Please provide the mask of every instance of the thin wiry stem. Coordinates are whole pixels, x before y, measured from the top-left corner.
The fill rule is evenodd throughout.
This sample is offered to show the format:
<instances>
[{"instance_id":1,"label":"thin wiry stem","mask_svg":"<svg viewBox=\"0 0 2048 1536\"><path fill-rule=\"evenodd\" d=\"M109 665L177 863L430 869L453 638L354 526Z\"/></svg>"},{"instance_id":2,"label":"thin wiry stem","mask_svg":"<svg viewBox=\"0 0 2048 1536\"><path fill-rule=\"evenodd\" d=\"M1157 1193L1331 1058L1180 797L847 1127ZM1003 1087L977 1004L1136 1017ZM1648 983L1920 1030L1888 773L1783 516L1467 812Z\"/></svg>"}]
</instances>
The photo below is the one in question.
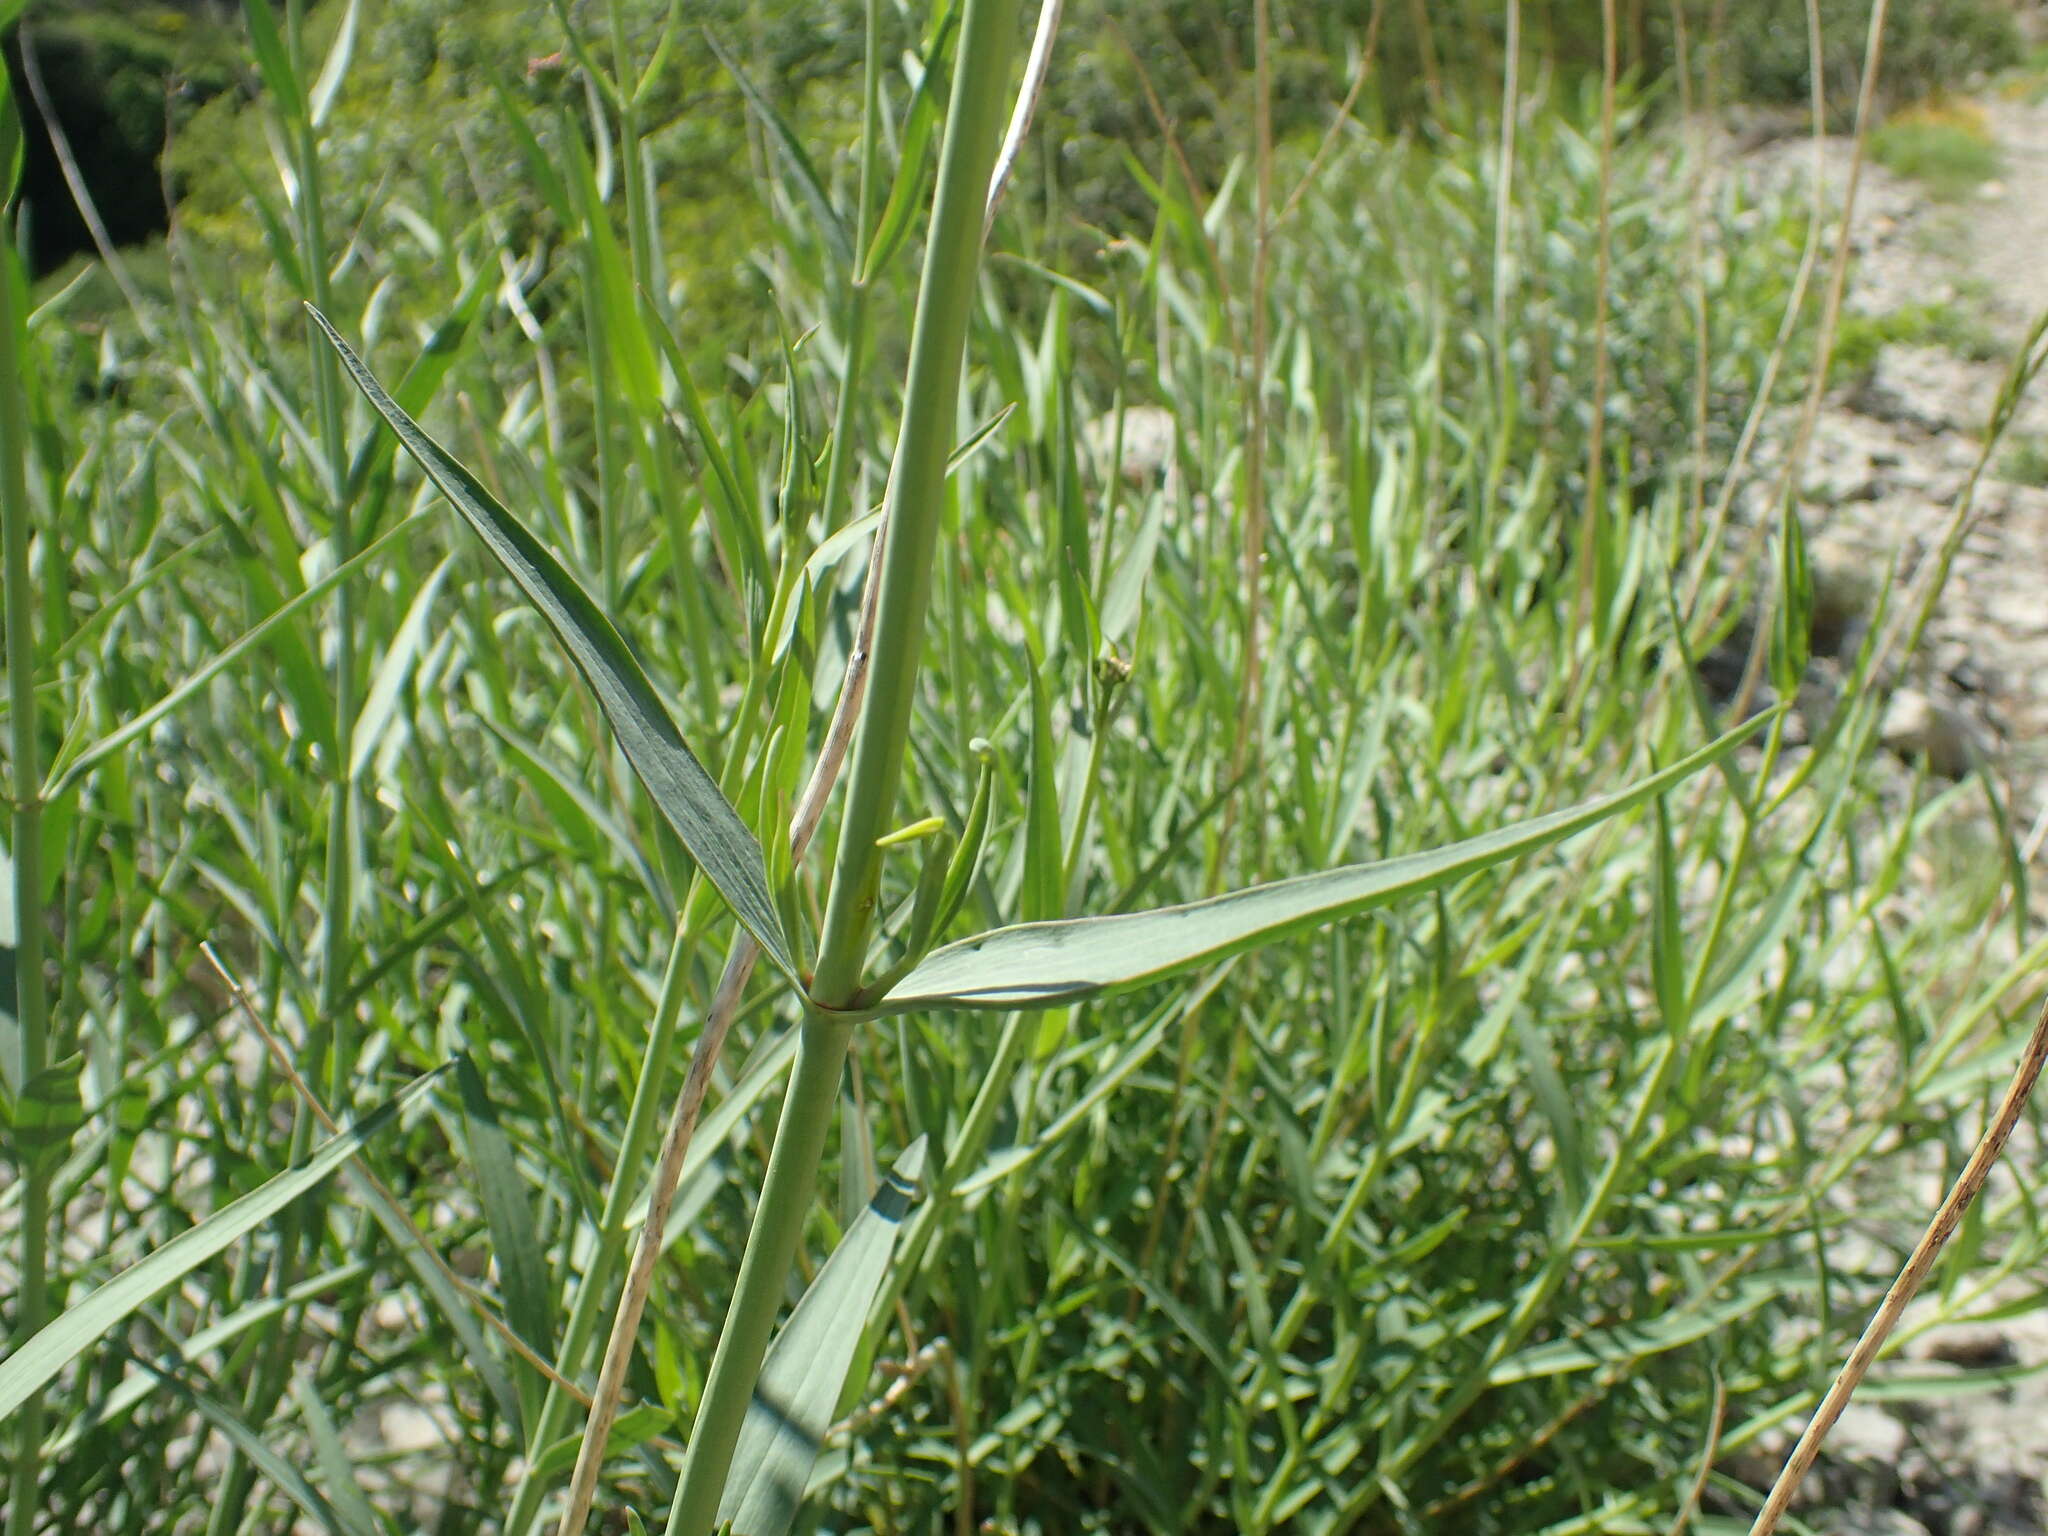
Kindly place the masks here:
<instances>
[{"instance_id":1,"label":"thin wiry stem","mask_svg":"<svg viewBox=\"0 0 2048 1536\"><path fill-rule=\"evenodd\" d=\"M1868 136L1876 112L1876 90L1883 57L1883 39L1888 0L1874 0L1869 18L1865 59L1859 91L1853 142L1838 235L1823 307L1812 375L1794 439L1787 452L1772 504L1778 519L1797 517L1796 488L1827 383L1828 364L1843 298L1852 243L1850 237ZM1765 585L1744 671L1733 708L1738 716L1746 710L1759 682L1769 650L1776 605L1786 600L1774 581ZM1754 559L1772 519L1763 518L1752 533L1744 565Z\"/></svg>"},{"instance_id":2,"label":"thin wiry stem","mask_svg":"<svg viewBox=\"0 0 2048 1536\"><path fill-rule=\"evenodd\" d=\"M986 202L983 229L984 243L992 230L998 208L1031 127L1048 76L1055 42L1064 11L1064 0L1043 0L1022 84L997 159Z\"/></svg>"},{"instance_id":3,"label":"thin wiry stem","mask_svg":"<svg viewBox=\"0 0 2048 1536\"><path fill-rule=\"evenodd\" d=\"M1244 653L1230 773L1233 780L1246 780L1246 822L1250 836L1254 873L1263 859L1263 672L1264 574L1267 521L1265 471L1268 424L1266 398L1269 333L1270 246L1273 229L1273 159L1269 2L1254 0L1255 227L1250 297L1251 322L1244 480L1245 521L1240 561L1240 579L1247 605ZM1228 806L1213 866L1214 875L1220 879L1240 803L1234 797Z\"/></svg>"},{"instance_id":4,"label":"thin wiry stem","mask_svg":"<svg viewBox=\"0 0 2048 1536\"><path fill-rule=\"evenodd\" d=\"M24 24L16 33L24 81L28 87L63 178L103 265L121 292L142 333L154 341L159 333L97 207L64 127L52 105L41 71L32 29Z\"/></svg>"},{"instance_id":5,"label":"thin wiry stem","mask_svg":"<svg viewBox=\"0 0 2048 1536\"><path fill-rule=\"evenodd\" d=\"M248 995L246 988L208 939L200 941L199 950L259 1038L288 1087L330 1135L340 1134L343 1128L319 1094L297 1069L293 1049L271 1028ZM515 1353L556 1387L583 1402L589 1397L528 1343L501 1317L499 1308L447 1262L423 1237L420 1249L449 1288L472 1303L478 1317ZM344 1170L360 1181L397 1221L411 1223L413 1219L389 1185L355 1162Z\"/></svg>"},{"instance_id":6,"label":"thin wiry stem","mask_svg":"<svg viewBox=\"0 0 2048 1536\"><path fill-rule=\"evenodd\" d=\"M1610 370L1609 335L1612 210L1617 74L1615 0L1601 0L1602 46L1599 189L1597 222L1593 374L1584 495L1578 543L1578 572L1573 625L1575 632L1593 618L1594 576L1605 489L1605 420Z\"/></svg>"},{"instance_id":7,"label":"thin wiry stem","mask_svg":"<svg viewBox=\"0 0 2048 1536\"><path fill-rule=\"evenodd\" d=\"M1749 1536L1771 1536L1832 1428L1982 1188L2017 1125L2048 1057L2048 1003L2044 1003L2024 1052L1998 1108L1963 1171L1940 1206L1799 1439L1752 1526Z\"/></svg>"},{"instance_id":8,"label":"thin wiry stem","mask_svg":"<svg viewBox=\"0 0 2048 1536\"><path fill-rule=\"evenodd\" d=\"M1777 378L1795 334L1818 255L1825 218L1825 103L1821 27L1817 0L1806 0L1809 70L1812 84L1809 105L1812 152L1808 221L1799 262L1775 338L1696 552L1681 605L1682 612L1692 613L1708 575L1717 565L1719 544L1775 391ZM1714 100L1715 79L1710 52L1708 99ZM1717 607L1699 627L1703 630L1719 619L1722 609Z\"/></svg>"},{"instance_id":9,"label":"thin wiry stem","mask_svg":"<svg viewBox=\"0 0 2048 1536\"><path fill-rule=\"evenodd\" d=\"M1704 241L1705 201L1705 137L1700 105L1693 100L1691 47L1683 0L1670 0L1675 59L1674 63L1687 155L1687 289L1694 335L1694 351L1692 444L1685 532L1688 543L1697 536L1704 509L1709 420L1710 348Z\"/></svg>"},{"instance_id":10,"label":"thin wiry stem","mask_svg":"<svg viewBox=\"0 0 2048 1536\"><path fill-rule=\"evenodd\" d=\"M1519 81L1521 0L1508 0L1494 219L1493 268L1493 320L1498 410L1506 411L1514 384L1508 352L1508 308L1514 284L1510 263L1510 221L1513 210L1514 176L1516 165L1516 136L1520 113L1520 86Z\"/></svg>"},{"instance_id":11,"label":"thin wiry stem","mask_svg":"<svg viewBox=\"0 0 2048 1536\"><path fill-rule=\"evenodd\" d=\"M1386 0L1374 0L1359 58L1346 93L1308 166L1276 218L1276 225L1284 225L1319 178L1346 125L1353 122L1352 113L1376 62L1378 42Z\"/></svg>"}]
</instances>

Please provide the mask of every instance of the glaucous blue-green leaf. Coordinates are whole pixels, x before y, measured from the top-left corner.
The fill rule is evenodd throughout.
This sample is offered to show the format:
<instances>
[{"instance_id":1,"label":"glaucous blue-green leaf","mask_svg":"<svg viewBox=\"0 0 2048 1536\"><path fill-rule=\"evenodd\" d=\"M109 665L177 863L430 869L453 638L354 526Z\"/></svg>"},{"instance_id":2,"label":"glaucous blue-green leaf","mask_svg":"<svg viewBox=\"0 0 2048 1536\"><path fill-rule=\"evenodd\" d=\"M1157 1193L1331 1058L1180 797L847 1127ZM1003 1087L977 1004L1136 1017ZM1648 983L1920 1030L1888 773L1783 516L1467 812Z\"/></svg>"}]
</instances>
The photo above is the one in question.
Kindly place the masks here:
<instances>
[{"instance_id":1,"label":"glaucous blue-green leaf","mask_svg":"<svg viewBox=\"0 0 2048 1536\"><path fill-rule=\"evenodd\" d=\"M1769 716L1760 716L1621 792L1432 850L1257 886L1209 900L1137 913L1021 924L996 930L934 950L868 1011L876 1016L934 1007L990 1009L1051 1008L1141 985L1436 888L1590 828L1646 801L1727 755Z\"/></svg>"},{"instance_id":2,"label":"glaucous blue-green leaf","mask_svg":"<svg viewBox=\"0 0 2048 1536\"><path fill-rule=\"evenodd\" d=\"M85 1296L0 1360L0 1422L5 1420L79 1355L94 1346L105 1334L151 1298L253 1230L333 1174L408 1104L424 1093L439 1069L416 1080L389 1102L319 1146L304 1162L283 1172L199 1222Z\"/></svg>"},{"instance_id":3,"label":"glaucous blue-green leaf","mask_svg":"<svg viewBox=\"0 0 2048 1536\"><path fill-rule=\"evenodd\" d=\"M915 1199L926 1159L927 1141L922 1135L903 1152L799 1302L768 1353L736 1447L717 1520L722 1529L729 1524L734 1536L785 1536L795 1518L818 1453L832 1422L872 1305L885 1279L903 1221Z\"/></svg>"},{"instance_id":4,"label":"glaucous blue-green leaf","mask_svg":"<svg viewBox=\"0 0 2048 1536\"><path fill-rule=\"evenodd\" d=\"M554 556L390 397L323 314L309 305L308 309L361 392L392 429L402 445L481 538L545 618L598 699L633 768L698 865L784 974L795 980L797 971L768 883L763 852L757 840L690 749L617 629Z\"/></svg>"}]
</instances>

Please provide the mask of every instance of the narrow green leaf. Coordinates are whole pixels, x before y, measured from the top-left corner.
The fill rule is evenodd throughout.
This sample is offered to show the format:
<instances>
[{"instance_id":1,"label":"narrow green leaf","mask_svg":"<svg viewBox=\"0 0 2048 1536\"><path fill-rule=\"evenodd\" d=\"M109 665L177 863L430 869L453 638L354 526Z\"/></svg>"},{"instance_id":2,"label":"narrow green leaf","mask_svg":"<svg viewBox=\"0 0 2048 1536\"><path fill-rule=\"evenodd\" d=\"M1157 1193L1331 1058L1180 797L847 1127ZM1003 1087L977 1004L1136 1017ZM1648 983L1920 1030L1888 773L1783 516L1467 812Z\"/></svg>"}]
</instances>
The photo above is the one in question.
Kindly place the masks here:
<instances>
[{"instance_id":1,"label":"narrow green leaf","mask_svg":"<svg viewBox=\"0 0 2048 1536\"><path fill-rule=\"evenodd\" d=\"M251 1193L237 1199L90 1292L0 1361L0 1421L4 1421L70 1363L145 1302L274 1216L287 1205L334 1174L371 1137L426 1091L440 1068L410 1083L398 1096L322 1144L305 1162L271 1178Z\"/></svg>"},{"instance_id":2,"label":"narrow green leaf","mask_svg":"<svg viewBox=\"0 0 2048 1536\"><path fill-rule=\"evenodd\" d=\"M1686 1029L1687 989L1682 947L1682 930L1677 856L1666 803L1661 797L1655 804L1657 835L1657 857L1654 870L1655 909L1652 930L1652 972L1654 988L1667 1029L1681 1033Z\"/></svg>"},{"instance_id":3,"label":"narrow green leaf","mask_svg":"<svg viewBox=\"0 0 2048 1536\"><path fill-rule=\"evenodd\" d=\"M470 1155L500 1277L506 1317L513 1330L545 1358L554 1354L553 1316L547 1266L509 1138L505 1135L480 1073L466 1054L456 1059L456 1072Z\"/></svg>"},{"instance_id":4,"label":"narrow green leaf","mask_svg":"<svg viewBox=\"0 0 2048 1536\"><path fill-rule=\"evenodd\" d=\"M766 581L766 553L758 531L746 517L750 503L737 470L715 430L680 345L648 293L640 291L641 309L647 320L647 328L667 360L677 385L679 399L712 475L705 498L721 528L730 522L738 548L732 553L748 562L755 579Z\"/></svg>"},{"instance_id":5,"label":"narrow green leaf","mask_svg":"<svg viewBox=\"0 0 2048 1536\"><path fill-rule=\"evenodd\" d=\"M287 600L220 651L158 701L104 737L53 765L43 793L46 801L55 800L92 765L150 730L158 721L182 705L229 665L326 593L368 565L410 527L410 519L395 526L317 582Z\"/></svg>"},{"instance_id":6,"label":"narrow green leaf","mask_svg":"<svg viewBox=\"0 0 2048 1536\"><path fill-rule=\"evenodd\" d=\"M1064 897L1064 873L1051 700L1042 665L1034 657L1030 677L1031 720L1030 765L1024 840L1024 859L1021 904L1027 925L1061 916Z\"/></svg>"},{"instance_id":7,"label":"narrow green leaf","mask_svg":"<svg viewBox=\"0 0 2048 1536\"><path fill-rule=\"evenodd\" d=\"M13 100L11 85L6 71L0 69L0 212L10 208L18 185L23 162L24 140L19 115Z\"/></svg>"},{"instance_id":8,"label":"narrow green leaf","mask_svg":"<svg viewBox=\"0 0 2048 1536\"><path fill-rule=\"evenodd\" d=\"M966 1201L1058 1147L1068 1145L1077 1128L1156 1053L1171 1028L1188 1017L1194 1006L1212 996L1233 962L1227 962L1192 988L1186 995L1157 1010L1149 1024L1110 1062L1102 1068L1072 1104L1028 1142L1004 1148L990 1155L980 1169L953 1188L953 1198Z\"/></svg>"},{"instance_id":9,"label":"narrow green leaf","mask_svg":"<svg viewBox=\"0 0 2048 1536\"><path fill-rule=\"evenodd\" d=\"M919 207L940 112L937 87L942 82L938 65L961 10L955 6L944 16L939 33L920 68L906 122L895 177L862 264L862 276L872 275L891 261L912 227L912 221Z\"/></svg>"},{"instance_id":10,"label":"narrow green leaf","mask_svg":"<svg viewBox=\"0 0 2048 1536\"><path fill-rule=\"evenodd\" d=\"M851 240L813 162L791 126L740 67L738 62L713 36L705 34L713 53L734 79L751 109L770 133L795 173L798 184L842 272L851 268L852 257Z\"/></svg>"},{"instance_id":11,"label":"narrow green leaf","mask_svg":"<svg viewBox=\"0 0 2048 1536\"><path fill-rule=\"evenodd\" d=\"M573 172L571 187L578 201L583 232L592 259L588 274L596 283L595 297L613 367L613 377L638 415L650 415L659 403L659 378L655 353L640 318L628 260L613 229L596 178L580 138L570 135L563 137L563 153Z\"/></svg>"},{"instance_id":12,"label":"narrow green leaf","mask_svg":"<svg viewBox=\"0 0 2048 1536\"><path fill-rule=\"evenodd\" d=\"M557 219L565 226L572 226L576 221L566 184L562 180L550 156L540 143L527 119L527 112L500 80L494 77L489 84L499 106L501 120L523 152L533 184Z\"/></svg>"},{"instance_id":13,"label":"narrow green leaf","mask_svg":"<svg viewBox=\"0 0 2048 1536\"><path fill-rule=\"evenodd\" d=\"M1166 500L1163 495L1152 499L1130 545L1111 576L1101 601L1100 624L1103 639L1112 644L1121 644L1139 615L1143 590L1155 559L1165 520Z\"/></svg>"},{"instance_id":14,"label":"narrow green leaf","mask_svg":"<svg viewBox=\"0 0 2048 1536\"><path fill-rule=\"evenodd\" d=\"M1263 885L1197 903L1146 912L1011 926L938 949L917 966L882 1003L867 1012L874 1016L939 1006L986 1009L1045 1008L1130 988L1426 891L1578 833L1639 804L1722 758L1776 713L1767 711L1696 752L1621 792L1437 849Z\"/></svg>"},{"instance_id":15,"label":"narrow green leaf","mask_svg":"<svg viewBox=\"0 0 2048 1536\"><path fill-rule=\"evenodd\" d=\"M905 1150L799 1302L768 1353L733 1458L718 1516L720 1525L731 1522L736 1536L783 1536L793 1523L818 1453L829 1430L874 1299L885 1279L903 1219L914 1202L926 1159L927 1141L921 1136Z\"/></svg>"},{"instance_id":16,"label":"narrow green leaf","mask_svg":"<svg viewBox=\"0 0 2048 1536\"><path fill-rule=\"evenodd\" d=\"M114 594L98 601L91 614L76 626L50 654L49 664L54 666L95 642L108 625L149 590L197 554L211 547L221 537L221 527L215 527L204 531L179 548L145 567Z\"/></svg>"},{"instance_id":17,"label":"narrow green leaf","mask_svg":"<svg viewBox=\"0 0 2048 1536\"><path fill-rule=\"evenodd\" d=\"M190 1403L199 1414L215 1426L231 1444L298 1508L334 1536L380 1536L376 1525L360 1526L313 1488L295 1463L271 1447L239 1414L183 1376L160 1371L167 1386ZM144 1360L146 1369L159 1370Z\"/></svg>"},{"instance_id":18,"label":"narrow green leaf","mask_svg":"<svg viewBox=\"0 0 2048 1536\"><path fill-rule=\"evenodd\" d=\"M797 970L772 899L761 846L689 748L618 631L547 549L392 400L323 314L307 306L355 382L416 461L483 540L547 620L595 694L639 778L705 874L785 975L796 981Z\"/></svg>"},{"instance_id":19,"label":"narrow green leaf","mask_svg":"<svg viewBox=\"0 0 2048 1536\"><path fill-rule=\"evenodd\" d=\"M247 21L251 46L264 82L276 99L280 112L290 120L304 116L305 103L301 87L269 0L244 0L244 13Z\"/></svg>"},{"instance_id":20,"label":"narrow green leaf","mask_svg":"<svg viewBox=\"0 0 2048 1536\"><path fill-rule=\"evenodd\" d=\"M357 1480L355 1462L326 1403L322 1401L309 1368L301 1364L293 1373L293 1394L300 1408L331 1506L349 1532L377 1536L380 1528L374 1511Z\"/></svg>"},{"instance_id":21,"label":"narrow green leaf","mask_svg":"<svg viewBox=\"0 0 2048 1536\"><path fill-rule=\"evenodd\" d=\"M446 314L434 328L392 392L400 407L415 416L426 408L457 359L486 294L492 291L485 266L480 264ZM385 434L374 434L361 445L351 461L347 481L347 498L352 501L362 494L372 474L382 469L395 449L397 440Z\"/></svg>"},{"instance_id":22,"label":"narrow green leaf","mask_svg":"<svg viewBox=\"0 0 2048 1536\"><path fill-rule=\"evenodd\" d=\"M452 562L452 556L443 560L417 592L380 666L352 729L348 778L358 780L382 742L407 681L417 664L433 603Z\"/></svg>"},{"instance_id":23,"label":"narrow green leaf","mask_svg":"<svg viewBox=\"0 0 2048 1536\"><path fill-rule=\"evenodd\" d=\"M172 1337L169 1325L146 1309L144 1317L168 1340L151 1367L133 1366L113 1390L91 1401L43 1444L45 1460L61 1457L97 1429L117 1425L130 1410L158 1391L165 1381L161 1368L168 1365L198 1366L215 1349L298 1305L331 1296L339 1286L368 1278L369 1266L356 1263L317 1273L280 1295L272 1295L244 1306L181 1341Z\"/></svg>"},{"instance_id":24,"label":"narrow green leaf","mask_svg":"<svg viewBox=\"0 0 2048 1536\"><path fill-rule=\"evenodd\" d=\"M1505 1358L1488 1373L1489 1384L1496 1387L1524 1381L1635 1362L1709 1336L1785 1296L1787 1287L1778 1280L1752 1280L1739 1285L1732 1296L1712 1304L1703 1296L1695 1296L1651 1320L1585 1332L1570 1339L1538 1344Z\"/></svg>"},{"instance_id":25,"label":"narrow green leaf","mask_svg":"<svg viewBox=\"0 0 2048 1536\"><path fill-rule=\"evenodd\" d=\"M348 0L338 31L312 92L310 105L311 121L316 128L323 125L348 72L355 44L360 0Z\"/></svg>"},{"instance_id":26,"label":"narrow green leaf","mask_svg":"<svg viewBox=\"0 0 2048 1536\"><path fill-rule=\"evenodd\" d=\"M675 1414L658 1404L641 1404L621 1414L614 1422L606 1438L605 1459L609 1461L626 1454L652 1438L669 1430L675 1423ZM573 1468L581 1449L582 1434L563 1437L545 1448L535 1460L533 1475L543 1481L558 1478Z\"/></svg>"}]
</instances>

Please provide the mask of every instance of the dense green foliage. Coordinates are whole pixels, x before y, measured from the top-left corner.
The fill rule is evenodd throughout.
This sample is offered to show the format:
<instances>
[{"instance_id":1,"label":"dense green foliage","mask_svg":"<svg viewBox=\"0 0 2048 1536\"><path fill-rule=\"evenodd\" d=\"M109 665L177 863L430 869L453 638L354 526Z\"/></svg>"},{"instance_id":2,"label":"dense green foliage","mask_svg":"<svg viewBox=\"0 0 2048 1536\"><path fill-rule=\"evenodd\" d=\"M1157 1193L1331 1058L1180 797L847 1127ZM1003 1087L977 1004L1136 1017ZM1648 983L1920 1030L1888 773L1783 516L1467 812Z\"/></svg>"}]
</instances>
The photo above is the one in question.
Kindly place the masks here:
<instances>
[{"instance_id":1,"label":"dense green foliage","mask_svg":"<svg viewBox=\"0 0 2048 1536\"><path fill-rule=\"evenodd\" d=\"M651 1125L677 1089L734 933L539 619L353 398L302 317L310 299L610 614L715 779L770 849L849 663L866 543L844 535L887 484L922 224L859 286L858 33L737 0L721 15L760 102L688 31L643 99L607 102L586 71L637 77L660 40L656 8L625 5L563 61L555 22L433 0L374 5L322 126L275 83L313 81L340 16L330 0L279 41L269 90L192 125L190 214L137 312L92 278L43 286L20 324L35 584L27 738L51 774L40 822L54 1076L9 1098L70 1109L39 1169L68 1238L50 1260L60 1308L310 1153L325 1131L447 1060L463 1063L369 1143L357 1182L325 1185L125 1318L51 1388L38 1485L9 1489L65 1526L104 1532L537 1528L571 1461L542 1366L587 1384L653 1157ZM1709 1446L1734 1451L1810 1403L1887 1269L1911 1173L1944 1158L1994 1076L2039 953L2006 952L2007 862L1903 901L1949 802L1909 803L1869 763L1879 699L1858 673L1818 741L1794 745L1776 716L1742 757L1589 834L1318 935L1125 995L1049 1011L924 1013L860 1024L803 1264L815 1271L899 1150L926 1134L934 1158L820 1468L830 1525L889 1531L1663 1531ZM1816 364L1803 209L1723 185L1695 201L1684 151L1623 91L1615 152L1603 155L1598 88L1534 70L1508 185L1484 89L1444 102L1405 138L1345 126L1304 181L1361 32L1343 13L1286 19L1272 233L1262 262L1241 36L1153 10L1189 156L1138 132L1129 80L1108 69L1056 87L976 288L929 634L899 819L963 832L986 770L988 845L950 939L1005 921L1131 910L1445 843L1623 787L1726 726L1690 663L1737 626L1757 573L1720 557L1738 442L1783 331L1782 402ZM755 984L678 1199L599 1507L660 1517L751 1221L796 1009ZM1962 1315L2044 1251L2037 1210L2012 1194L1971 1231L1938 1309ZM890 145L914 145L911 74L949 69L950 26L886 16ZM882 959L912 921L922 840L886 859ZM795 938L820 925L825 858L785 871ZM890 153L872 201L928 202L929 167ZM377 1449L379 1411L427 1404L433 1443ZM1830 1250L1853 1188L1874 1250L1866 1272ZM1788 622L1767 661L1781 692L1800 681L1807 636ZM1077 16L1072 58L1109 56L1098 10ZM21 1179L0 1193L0 1230L21 1224ZM1710 1511L1751 1498L1719 1477Z\"/></svg>"},{"instance_id":2,"label":"dense green foliage","mask_svg":"<svg viewBox=\"0 0 2048 1536\"><path fill-rule=\"evenodd\" d=\"M1895 3L1889 7L1880 77L1883 99L1903 105L1960 86L1976 75L2019 63L2021 48L2013 8L1996 0L1943 0L1934 4ZM1744 95L1802 105L1811 91L1808 27L1803 7L1770 0L1728 0L1727 19L1735 57L1735 84ZM1866 55L1869 7L1860 0L1819 0L1823 68L1834 125L1846 126L1851 117Z\"/></svg>"}]
</instances>

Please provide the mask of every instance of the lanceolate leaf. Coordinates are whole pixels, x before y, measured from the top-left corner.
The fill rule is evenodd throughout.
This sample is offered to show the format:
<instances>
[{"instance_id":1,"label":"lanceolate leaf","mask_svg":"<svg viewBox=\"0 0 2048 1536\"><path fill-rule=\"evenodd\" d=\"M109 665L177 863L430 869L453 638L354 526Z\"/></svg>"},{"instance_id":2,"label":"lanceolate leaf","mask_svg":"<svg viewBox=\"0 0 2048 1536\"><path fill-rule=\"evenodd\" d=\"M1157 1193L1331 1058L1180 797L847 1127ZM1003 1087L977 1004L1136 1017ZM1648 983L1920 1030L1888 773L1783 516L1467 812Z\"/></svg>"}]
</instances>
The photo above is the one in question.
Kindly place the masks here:
<instances>
[{"instance_id":1,"label":"lanceolate leaf","mask_svg":"<svg viewBox=\"0 0 2048 1536\"><path fill-rule=\"evenodd\" d=\"M916 1196L926 1157L927 1141L921 1136L905 1150L799 1302L768 1353L734 1455L718 1517L721 1528L730 1522L734 1536L784 1536L795 1518L819 1450L832 1423L870 1308L886 1277L901 1225Z\"/></svg>"},{"instance_id":2,"label":"lanceolate leaf","mask_svg":"<svg viewBox=\"0 0 2048 1536\"><path fill-rule=\"evenodd\" d=\"M796 968L769 889L761 846L689 748L617 629L547 549L388 395L325 317L307 306L358 387L425 472L483 540L547 620L596 695L639 778L691 854L776 965L794 981Z\"/></svg>"},{"instance_id":3,"label":"lanceolate leaf","mask_svg":"<svg viewBox=\"0 0 2048 1536\"><path fill-rule=\"evenodd\" d=\"M402 1107L423 1093L437 1071L416 1080L391 1101L328 1140L305 1161L227 1205L85 1296L0 1361L0 1422L5 1420L79 1355L92 1347L113 1327L154 1296L250 1232L338 1170L373 1135L394 1118Z\"/></svg>"},{"instance_id":4,"label":"lanceolate leaf","mask_svg":"<svg viewBox=\"0 0 2048 1536\"><path fill-rule=\"evenodd\" d=\"M1545 846L1628 810L1717 761L1770 717L1764 714L1622 792L1430 851L1258 886L1206 901L1147 912L1009 926L935 950L869 1011L877 1016L936 1006L990 1009L1047 1008L1133 987L1411 896Z\"/></svg>"}]
</instances>

